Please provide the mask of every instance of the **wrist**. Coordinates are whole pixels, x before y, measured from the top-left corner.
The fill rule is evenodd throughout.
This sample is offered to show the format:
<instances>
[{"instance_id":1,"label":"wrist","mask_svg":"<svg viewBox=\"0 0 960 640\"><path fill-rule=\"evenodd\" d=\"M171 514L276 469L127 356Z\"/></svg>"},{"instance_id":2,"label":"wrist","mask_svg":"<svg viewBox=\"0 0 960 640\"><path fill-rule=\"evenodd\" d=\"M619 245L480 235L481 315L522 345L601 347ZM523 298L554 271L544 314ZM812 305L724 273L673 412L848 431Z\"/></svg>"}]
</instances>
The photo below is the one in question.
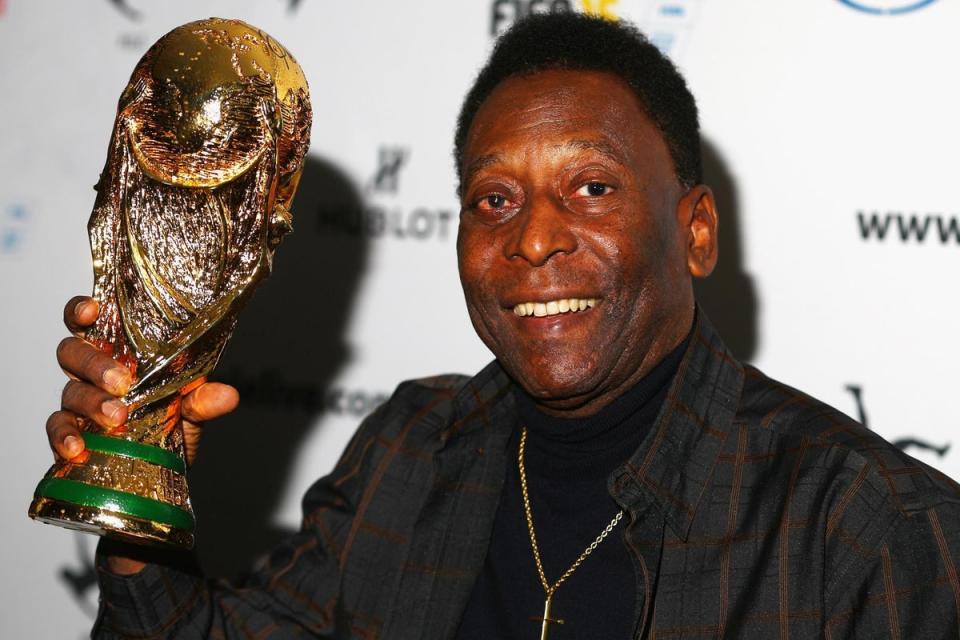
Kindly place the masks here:
<instances>
[{"instance_id":1,"label":"wrist","mask_svg":"<svg viewBox=\"0 0 960 640\"><path fill-rule=\"evenodd\" d=\"M147 546L109 537L103 537L100 542L97 549L97 553L103 566L111 573L121 576L128 576L138 573L149 564L155 564L178 568L192 570L195 565L192 553L179 549L154 546Z\"/></svg>"}]
</instances>

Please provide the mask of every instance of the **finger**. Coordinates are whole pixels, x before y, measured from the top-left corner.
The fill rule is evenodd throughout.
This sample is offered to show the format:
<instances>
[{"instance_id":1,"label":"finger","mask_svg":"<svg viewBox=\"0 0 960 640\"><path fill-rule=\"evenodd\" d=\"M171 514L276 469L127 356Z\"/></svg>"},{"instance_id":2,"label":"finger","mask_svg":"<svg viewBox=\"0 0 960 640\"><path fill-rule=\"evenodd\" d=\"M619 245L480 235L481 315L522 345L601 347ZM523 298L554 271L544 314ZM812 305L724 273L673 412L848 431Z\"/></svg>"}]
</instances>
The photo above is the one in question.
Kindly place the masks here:
<instances>
[{"instance_id":1,"label":"finger","mask_svg":"<svg viewBox=\"0 0 960 640\"><path fill-rule=\"evenodd\" d=\"M181 408L181 413L184 419L193 423L202 422L220 417L233 411L239 403L239 393L234 387L220 383L206 383L184 396Z\"/></svg>"},{"instance_id":2,"label":"finger","mask_svg":"<svg viewBox=\"0 0 960 640\"><path fill-rule=\"evenodd\" d=\"M80 333L96 320L99 310L99 306L96 300L87 296L76 296L67 303L64 309L63 316L64 322L68 329L73 333Z\"/></svg>"},{"instance_id":3,"label":"finger","mask_svg":"<svg viewBox=\"0 0 960 640\"><path fill-rule=\"evenodd\" d=\"M197 457L202 429L202 423L195 423L183 419L182 424L184 435L184 444L186 460L188 466L192 466Z\"/></svg>"},{"instance_id":4,"label":"finger","mask_svg":"<svg viewBox=\"0 0 960 640\"><path fill-rule=\"evenodd\" d=\"M89 382L114 395L119 396L127 392L132 381L132 377L129 371L111 358L88 343L76 337L68 337L61 341L57 349L57 360L68 376Z\"/></svg>"},{"instance_id":5,"label":"finger","mask_svg":"<svg viewBox=\"0 0 960 640\"><path fill-rule=\"evenodd\" d=\"M77 423L77 416L67 411L57 411L48 418L46 425L46 429L50 445L54 453L65 459L72 459L84 451L84 444Z\"/></svg>"},{"instance_id":6,"label":"finger","mask_svg":"<svg viewBox=\"0 0 960 640\"><path fill-rule=\"evenodd\" d=\"M91 419L98 424L109 429L123 424L127 417L128 412L127 408L120 400L90 384L71 380L64 387L62 394L61 408Z\"/></svg>"}]
</instances>

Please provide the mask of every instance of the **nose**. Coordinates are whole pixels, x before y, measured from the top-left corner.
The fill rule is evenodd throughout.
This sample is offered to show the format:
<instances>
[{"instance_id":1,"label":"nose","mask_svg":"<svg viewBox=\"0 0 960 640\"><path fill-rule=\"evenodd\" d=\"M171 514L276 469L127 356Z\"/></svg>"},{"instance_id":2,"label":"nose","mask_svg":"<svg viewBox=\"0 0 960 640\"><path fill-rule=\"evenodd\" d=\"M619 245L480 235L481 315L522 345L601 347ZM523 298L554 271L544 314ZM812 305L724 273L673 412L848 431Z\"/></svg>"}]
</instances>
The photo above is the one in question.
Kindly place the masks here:
<instances>
[{"instance_id":1,"label":"nose","mask_svg":"<svg viewBox=\"0 0 960 640\"><path fill-rule=\"evenodd\" d=\"M520 216L511 241L504 245L508 259L519 258L536 267L543 266L554 255L571 253L577 249L577 240L562 204L559 199L543 194L529 199Z\"/></svg>"}]
</instances>

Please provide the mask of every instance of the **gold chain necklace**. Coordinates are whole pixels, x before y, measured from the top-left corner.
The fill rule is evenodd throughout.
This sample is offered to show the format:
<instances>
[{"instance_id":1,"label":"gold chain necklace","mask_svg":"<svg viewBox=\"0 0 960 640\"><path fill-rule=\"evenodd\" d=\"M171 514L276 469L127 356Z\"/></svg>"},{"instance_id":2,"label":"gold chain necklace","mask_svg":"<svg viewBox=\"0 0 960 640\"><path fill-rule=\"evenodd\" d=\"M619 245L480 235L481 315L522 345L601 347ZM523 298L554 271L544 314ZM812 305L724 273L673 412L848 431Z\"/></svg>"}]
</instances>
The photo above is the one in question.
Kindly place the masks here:
<instances>
[{"instance_id":1,"label":"gold chain necklace","mask_svg":"<svg viewBox=\"0 0 960 640\"><path fill-rule=\"evenodd\" d=\"M621 509L600 534L591 542L574 562L553 585L550 585L545 575L541 559L534 526L529 496L524 462L527 433L527 429L523 428L519 445L518 462L524 507L531 545L539 577L546 595L543 616L531 618L537 621L542 621L541 640L547 640L548 628L549 623L564 624L564 620L550 617L551 611L552 597L560 585L566 581L583 562L611 532L622 519L624 513Z\"/></svg>"}]
</instances>

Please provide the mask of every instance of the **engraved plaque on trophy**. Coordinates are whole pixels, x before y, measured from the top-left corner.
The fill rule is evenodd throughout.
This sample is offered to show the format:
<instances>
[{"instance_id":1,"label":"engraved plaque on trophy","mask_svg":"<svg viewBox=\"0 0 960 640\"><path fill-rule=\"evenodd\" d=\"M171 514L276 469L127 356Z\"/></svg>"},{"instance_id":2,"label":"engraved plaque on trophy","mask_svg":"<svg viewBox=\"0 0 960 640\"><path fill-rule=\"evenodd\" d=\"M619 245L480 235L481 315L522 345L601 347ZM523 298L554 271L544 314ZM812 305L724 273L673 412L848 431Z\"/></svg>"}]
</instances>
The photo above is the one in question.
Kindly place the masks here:
<instances>
[{"instance_id":1,"label":"engraved plaque on trophy","mask_svg":"<svg viewBox=\"0 0 960 640\"><path fill-rule=\"evenodd\" d=\"M291 227L290 205L300 176L309 139L311 112L307 83L297 62L283 46L260 30L239 21L213 18L182 25L161 38L141 59L121 97L89 227L94 269L94 296L100 304L100 316L84 337L130 369L134 383L122 399L129 409L128 422L109 431L86 419L81 423L86 450L75 459L57 461L37 487L28 515L46 523L144 542L192 547L194 522L185 476L184 440L180 422L180 399L213 369L234 326L237 313L270 268L274 250Z\"/></svg>"}]
</instances>

